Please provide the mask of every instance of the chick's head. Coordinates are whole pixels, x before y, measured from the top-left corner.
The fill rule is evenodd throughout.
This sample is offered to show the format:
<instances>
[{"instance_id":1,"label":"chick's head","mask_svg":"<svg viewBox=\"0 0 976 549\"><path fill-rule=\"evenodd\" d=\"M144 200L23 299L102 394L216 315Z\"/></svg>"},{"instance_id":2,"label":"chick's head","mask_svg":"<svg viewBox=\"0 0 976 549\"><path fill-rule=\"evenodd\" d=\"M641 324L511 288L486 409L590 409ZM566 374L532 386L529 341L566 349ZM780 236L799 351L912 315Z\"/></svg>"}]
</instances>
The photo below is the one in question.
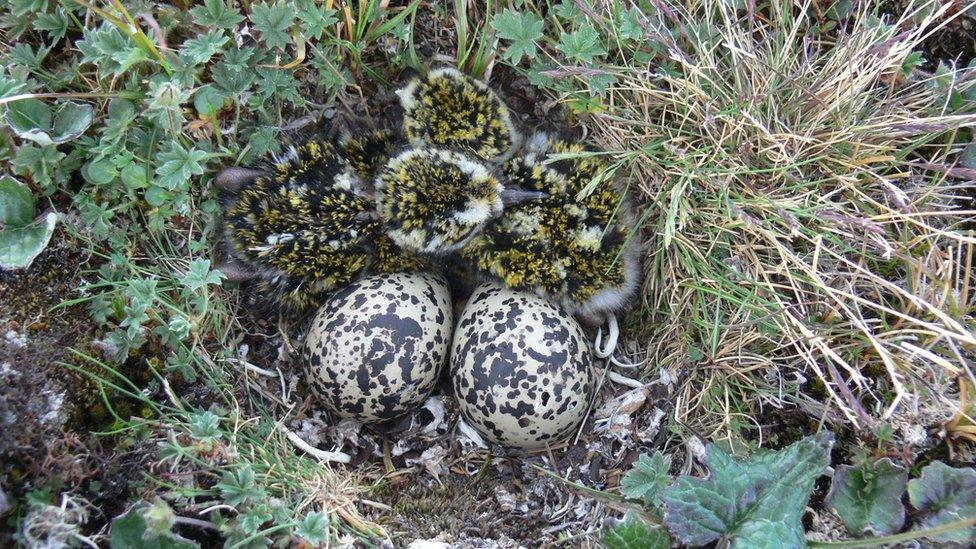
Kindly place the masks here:
<instances>
[{"instance_id":1,"label":"chick's head","mask_svg":"<svg viewBox=\"0 0 976 549\"><path fill-rule=\"evenodd\" d=\"M431 254L442 254L456 250L480 230L484 224L502 213L502 185L485 166L460 153L436 149L411 149L391 159L381 172L377 180L377 210L388 234L397 245L409 251Z\"/></svg>"},{"instance_id":2,"label":"chick's head","mask_svg":"<svg viewBox=\"0 0 976 549\"><path fill-rule=\"evenodd\" d=\"M588 155L581 147L562 141L547 140L531 142L526 154L506 162L503 167L506 185L545 193L546 197L507 207L503 215L491 222L461 253L481 274L496 278L511 288L534 291L561 303L569 310L586 318L597 319L604 313L621 309L635 290L638 276L636 262L627 244L628 231L632 224L629 208L612 182L604 177L605 165L598 157ZM552 157L556 154L576 155L572 158Z\"/></svg>"},{"instance_id":3,"label":"chick's head","mask_svg":"<svg viewBox=\"0 0 976 549\"><path fill-rule=\"evenodd\" d=\"M483 160L503 159L509 155L519 139L508 108L500 98L484 84L453 69L439 69L413 80L397 92L404 111L403 129L409 141L419 146L425 144L447 149L454 149Z\"/></svg>"}]
</instances>

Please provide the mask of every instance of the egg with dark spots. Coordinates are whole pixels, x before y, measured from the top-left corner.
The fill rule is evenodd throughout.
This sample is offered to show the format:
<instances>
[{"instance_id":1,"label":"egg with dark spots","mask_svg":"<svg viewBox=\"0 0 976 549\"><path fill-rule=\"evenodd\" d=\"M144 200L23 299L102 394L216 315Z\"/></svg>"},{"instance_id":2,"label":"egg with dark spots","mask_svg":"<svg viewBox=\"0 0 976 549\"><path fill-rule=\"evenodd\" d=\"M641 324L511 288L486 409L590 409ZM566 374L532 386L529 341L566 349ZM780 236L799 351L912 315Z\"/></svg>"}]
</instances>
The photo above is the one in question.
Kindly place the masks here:
<instances>
[{"instance_id":1,"label":"egg with dark spots","mask_svg":"<svg viewBox=\"0 0 976 549\"><path fill-rule=\"evenodd\" d=\"M355 419L365 423L376 423L394 419L423 404L434 388L441 370L447 360L453 323L449 286L442 276L419 272L400 272L366 277L333 294L315 315L305 341L303 359L308 383L319 402L342 417Z\"/></svg>"},{"instance_id":2,"label":"egg with dark spots","mask_svg":"<svg viewBox=\"0 0 976 549\"><path fill-rule=\"evenodd\" d=\"M540 450L559 442L574 432L584 419L596 389L592 354L582 328L562 307L535 294L511 290L496 283L487 283L478 286L465 306L455 327L451 351L451 378L453 391L464 419L486 438L503 446L531 451Z\"/></svg>"}]
</instances>

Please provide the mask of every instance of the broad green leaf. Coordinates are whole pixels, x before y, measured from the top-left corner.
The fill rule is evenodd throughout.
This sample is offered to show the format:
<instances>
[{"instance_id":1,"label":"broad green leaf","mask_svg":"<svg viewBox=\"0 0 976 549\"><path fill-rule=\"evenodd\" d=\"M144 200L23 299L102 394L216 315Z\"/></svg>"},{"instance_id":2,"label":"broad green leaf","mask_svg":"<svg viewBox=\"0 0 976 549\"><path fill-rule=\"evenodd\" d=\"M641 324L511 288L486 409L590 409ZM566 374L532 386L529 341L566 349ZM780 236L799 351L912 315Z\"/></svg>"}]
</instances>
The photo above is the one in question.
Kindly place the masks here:
<instances>
[{"instance_id":1,"label":"broad green leaf","mask_svg":"<svg viewBox=\"0 0 976 549\"><path fill-rule=\"evenodd\" d=\"M221 109L229 97L212 85L205 85L195 91L193 98L194 107L200 114L211 114Z\"/></svg>"},{"instance_id":2,"label":"broad green leaf","mask_svg":"<svg viewBox=\"0 0 976 549\"><path fill-rule=\"evenodd\" d=\"M63 162L66 156L53 145L39 146L29 143L20 147L13 160L13 165L17 174L32 176L34 183L40 186L48 194L53 191L55 185L67 180L67 175L63 170Z\"/></svg>"},{"instance_id":3,"label":"broad green leaf","mask_svg":"<svg viewBox=\"0 0 976 549\"><path fill-rule=\"evenodd\" d=\"M253 470L249 465L245 465L237 469L236 473L228 472L224 473L221 482L214 485L214 488L219 491L220 495L224 502L235 507L249 501L254 502L261 501L265 496L264 490L255 484L255 478Z\"/></svg>"},{"instance_id":4,"label":"broad green leaf","mask_svg":"<svg viewBox=\"0 0 976 549\"><path fill-rule=\"evenodd\" d=\"M19 137L37 142L42 145L61 144L78 137L91 125L93 118L93 108L89 105L67 101L61 104L53 115L49 106L41 100L31 98L15 102L8 107L6 115L7 123Z\"/></svg>"},{"instance_id":5,"label":"broad green leaf","mask_svg":"<svg viewBox=\"0 0 976 549\"><path fill-rule=\"evenodd\" d=\"M191 14L197 24L206 27L216 27L226 29L232 28L245 19L234 9L229 8L225 5L223 0L205 0L204 5L195 7L191 10Z\"/></svg>"},{"instance_id":6,"label":"broad green leaf","mask_svg":"<svg viewBox=\"0 0 976 549\"><path fill-rule=\"evenodd\" d=\"M974 138L972 142L964 148L960 155L959 162L962 166L973 169L976 169L976 138Z\"/></svg>"},{"instance_id":7,"label":"broad green leaf","mask_svg":"<svg viewBox=\"0 0 976 549\"><path fill-rule=\"evenodd\" d=\"M49 13L40 13L37 15L33 25L36 30L45 31L52 41L52 44L56 44L66 35L71 21L65 11L59 8L55 12Z\"/></svg>"},{"instance_id":8,"label":"broad green leaf","mask_svg":"<svg viewBox=\"0 0 976 549\"><path fill-rule=\"evenodd\" d=\"M324 5L320 6L315 4L313 0L298 2L297 8L298 12L298 17L301 22L302 31L305 38L316 40L320 38L328 27L336 23L338 20L335 9L326 9Z\"/></svg>"},{"instance_id":9,"label":"broad green leaf","mask_svg":"<svg viewBox=\"0 0 976 549\"><path fill-rule=\"evenodd\" d=\"M631 512L618 524L603 529L603 544L609 549L670 549L671 541L665 529L660 527L653 527L642 520Z\"/></svg>"},{"instance_id":10,"label":"broad green leaf","mask_svg":"<svg viewBox=\"0 0 976 549\"><path fill-rule=\"evenodd\" d=\"M222 273L217 270L211 270L211 261L208 259L196 258L190 264L187 272L183 277L182 281L185 287L191 291L195 291L208 285L221 285Z\"/></svg>"},{"instance_id":11,"label":"broad green leaf","mask_svg":"<svg viewBox=\"0 0 976 549\"><path fill-rule=\"evenodd\" d=\"M685 544L702 545L721 539L731 542L731 547L789 547L803 544L803 529L800 519L815 482L829 464L830 450L834 442L833 434L825 431L802 440L780 451L757 454L739 462L714 444L709 446L706 462L710 474L705 478L681 477L661 494L667 510L664 520L672 534Z\"/></svg>"},{"instance_id":12,"label":"broad green leaf","mask_svg":"<svg viewBox=\"0 0 976 549\"><path fill-rule=\"evenodd\" d=\"M207 153L194 148L189 150L185 149L178 142L173 141L167 151L159 153L158 157L159 165L156 172L157 184L162 187L172 191L184 189L187 183L192 175L200 175L204 173L204 167L199 163L207 157Z\"/></svg>"},{"instance_id":13,"label":"broad green leaf","mask_svg":"<svg viewBox=\"0 0 976 549\"><path fill-rule=\"evenodd\" d=\"M132 190L145 188L149 186L149 178L147 173L145 167L135 162L131 162L122 169L120 174L123 182L127 188Z\"/></svg>"},{"instance_id":14,"label":"broad green leaf","mask_svg":"<svg viewBox=\"0 0 976 549\"><path fill-rule=\"evenodd\" d=\"M33 140L43 145L51 144L52 140L48 134L52 125L53 116L49 107L45 102L34 98L28 98L8 104L6 112L6 120L11 129L21 138Z\"/></svg>"},{"instance_id":15,"label":"broad green leaf","mask_svg":"<svg viewBox=\"0 0 976 549\"><path fill-rule=\"evenodd\" d=\"M146 190L144 197L149 205L153 207L159 207L173 200L175 194L159 186L154 185Z\"/></svg>"},{"instance_id":16,"label":"broad green leaf","mask_svg":"<svg viewBox=\"0 0 976 549\"><path fill-rule=\"evenodd\" d=\"M148 507L142 503L123 515L116 518L112 521L110 539L110 549L186 549L199 548L198 544L171 532L167 532L160 535L149 528L143 514Z\"/></svg>"},{"instance_id":17,"label":"broad green leaf","mask_svg":"<svg viewBox=\"0 0 976 549\"><path fill-rule=\"evenodd\" d=\"M193 65L199 65L207 63L217 53L221 51L223 47L230 39L220 31L216 30L212 30L195 38L186 41L183 46L183 51L189 58Z\"/></svg>"},{"instance_id":18,"label":"broad green leaf","mask_svg":"<svg viewBox=\"0 0 976 549\"><path fill-rule=\"evenodd\" d=\"M104 186L110 184L119 174L117 169L110 159L105 158L88 163L82 169L82 174L84 178L93 184L99 186Z\"/></svg>"},{"instance_id":19,"label":"broad green leaf","mask_svg":"<svg viewBox=\"0 0 976 549\"><path fill-rule=\"evenodd\" d=\"M88 104L77 103L72 101L62 103L55 115L53 125L53 138L54 142L60 144L74 139L80 136L92 124L93 118L93 107Z\"/></svg>"},{"instance_id":20,"label":"broad green leaf","mask_svg":"<svg viewBox=\"0 0 976 549\"><path fill-rule=\"evenodd\" d=\"M506 9L494 16L492 27L496 30L498 37L510 41L503 56L514 64L519 63L523 56L533 60L536 55L536 43L543 35L544 22L531 11L519 12L512 9Z\"/></svg>"},{"instance_id":21,"label":"broad green leaf","mask_svg":"<svg viewBox=\"0 0 976 549\"><path fill-rule=\"evenodd\" d=\"M287 2L277 2L270 5L264 3L253 5L250 17L254 28L259 31L261 40L270 48L284 49L291 41L288 32L295 19L295 12Z\"/></svg>"},{"instance_id":22,"label":"broad green leaf","mask_svg":"<svg viewBox=\"0 0 976 549\"><path fill-rule=\"evenodd\" d=\"M649 505L654 503L660 490L669 484L670 480L669 471L671 459L660 452L655 452L653 456L641 455L630 470L626 473L621 481L621 493L628 498L640 500Z\"/></svg>"},{"instance_id":23,"label":"broad green leaf","mask_svg":"<svg viewBox=\"0 0 976 549\"><path fill-rule=\"evenodd\" d=\"M953 468L937 460L923 468L920 477L909 481L908 486L909 501L920 513L919 527L928 528L976 516L976 471L972 468ZM932 538L940 542L953 542L968 544L976 543L976 526L943 534Z\"/></svg>"},{"instance_id":24,"label":"broad green leaf","mask_svg":"<svg viewBox=\"0 0 976 549\"><path fill-rule=\"evenodd\" d=\"M595 57L605 55L607 51L599 35L594 27L587 20L578 30L574 32L562 35L556 47L560 51L567 55L571 59L586 64L593 64Z\"/></svg>"},{"instance_id":25,"label":"broad green leaf","mask_svg":"<svg viewBox=\"0 0 976 549\"><path fill-rule=\"evenodd\" d=\"M885 458L874 463L854 467L845 465L837 466L825 504L834 510L844 523L850 533L857 537L870 532L876 535L888 535L896 532L902 527L905 517L905 509L900 499L906 487L908 473L906 469L893 463L890 459Z\"/></svg>"},{"instance_id":26,"label":"broad green leaf","mask_svg":"<svg viewBox=\"0 0 976 549\"><path fill-rule=\"evenodd\" d=\"M34 209L34 203L32 195L28 187L15 179L7 175L2 175L0 179L0 228L7 227L22 227L28 225L33 221Z\"/></svg>"},{"instance_id":27,"label":"broad green leaf","mask_svg":"<svg viewBox=\"0 0 976 549\"><path fill-rule=\"evenodd\" d=\"M320 512L312 512L299 522L295 529L295 534L303 538L315 546L326 544L329 540L329 523L324 513Z\"/></svg>"},{"instance_id":28,"label":"broad green leaf","mask_svg":"<svg viewBox=\"0 0 976 549\"><path fill-rule=\"evenodd\" d=\"M54 231L58 218L56 213L51 212L28 225L20 227L6 227L0 230L0 269L4 270L23 269L29 267L32 262L46 247Z\"/></svg>"}]
</instances>

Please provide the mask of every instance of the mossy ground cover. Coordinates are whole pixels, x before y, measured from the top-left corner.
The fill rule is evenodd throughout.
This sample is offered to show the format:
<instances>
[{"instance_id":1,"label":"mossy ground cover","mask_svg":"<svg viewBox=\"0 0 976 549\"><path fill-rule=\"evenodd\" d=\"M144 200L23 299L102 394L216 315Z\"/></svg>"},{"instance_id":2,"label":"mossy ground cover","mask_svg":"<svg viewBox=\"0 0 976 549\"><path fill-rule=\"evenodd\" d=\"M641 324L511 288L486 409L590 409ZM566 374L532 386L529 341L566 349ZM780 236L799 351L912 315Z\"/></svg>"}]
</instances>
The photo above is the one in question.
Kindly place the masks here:
<instances>
[{"instance_id":1,"label":"mossy ground cover","mask_svg":"<svg viewBox=\"0 0 976 549\"><path fill-rule=\"evenodd\" d=\"M407 543L418 537L477 544L597 544L604 522L635 507L619 496L622 477L644 452L669 455L672 474L704 474L704 444L713 443L739 456L788 446L823 429L836 433L832 465L891 459L916 477L935 459L960 467L974 464L974 215L976 74L973 62L975 9L971 2L677 2L600 0L545 2L228 1L11 0L0 12L0 110L0 170L28 185L39 212L56 211L61 218L50 244L28 270L0 273L1 484L6 501L0 543L109 543L111 520L138 503L153 504L153 526L205 545ZM646 275L617 356L637 366L609 365L600 397L580 436L544 455L526 458L471 448L455 432L456 408L445 398L442 419L417 415L377 433L333 420L314 407L296 369L295 327L255 307L246 289L224 281L215 175L221 166L248 164L303 134L354 124L387 125L398 116L394 91L411 73L435 66L455 66L496 88L527 129L562 129L605 152L614 177L626 181L640 221L633 233ZM853 538L827 507L828 482L817 481L803 525L812 539ZM79 133L50 125L48 139L29 131L33 114L64 109L69 102L91 106L93 117ZM352 454L351 465L320 463L295 446L288 433Z\"/></svg>"}]
</instances>

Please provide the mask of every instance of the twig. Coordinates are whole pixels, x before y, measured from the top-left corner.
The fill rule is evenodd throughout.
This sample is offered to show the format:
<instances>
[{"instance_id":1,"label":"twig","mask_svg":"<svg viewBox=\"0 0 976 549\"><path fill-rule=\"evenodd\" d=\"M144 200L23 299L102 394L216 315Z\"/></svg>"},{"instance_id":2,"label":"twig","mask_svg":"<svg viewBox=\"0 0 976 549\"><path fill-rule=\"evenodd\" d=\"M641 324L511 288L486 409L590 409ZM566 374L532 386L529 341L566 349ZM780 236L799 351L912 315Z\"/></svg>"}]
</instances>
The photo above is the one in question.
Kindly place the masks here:
<instances>
[{"instance_id":1,"label":"twig","mask_svg":"<svg viewBox=\"0 0 976 549\"><path fill-rule=\"evenodd\" d=\"M352 457L342 452L330 452L318 449L312 446L296 434L283 426L278 427L285 433L287 437L295 446L316 458L323 461L331 461L341 463L349 463Z\"/></svg>"}]
</instances>

